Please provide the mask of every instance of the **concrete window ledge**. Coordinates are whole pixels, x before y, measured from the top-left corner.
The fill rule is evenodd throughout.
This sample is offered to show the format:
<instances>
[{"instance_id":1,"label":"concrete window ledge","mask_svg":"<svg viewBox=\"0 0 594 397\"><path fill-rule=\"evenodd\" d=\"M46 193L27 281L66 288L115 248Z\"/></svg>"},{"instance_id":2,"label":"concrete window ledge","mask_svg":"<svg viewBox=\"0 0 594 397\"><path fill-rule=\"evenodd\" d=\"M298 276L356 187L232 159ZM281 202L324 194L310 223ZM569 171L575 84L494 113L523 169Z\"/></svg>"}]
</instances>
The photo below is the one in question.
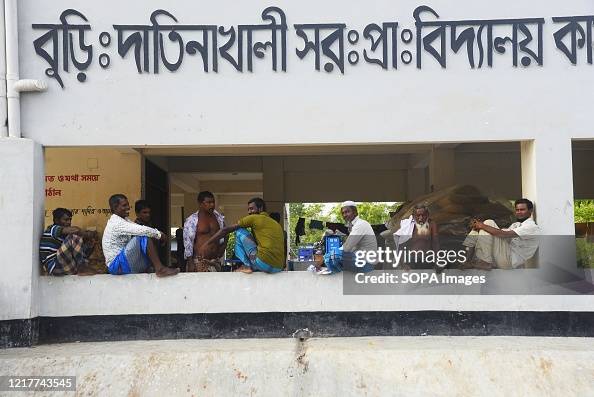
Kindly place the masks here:
<instances>
[{"instance_id":1,"label":"concrete window ledge","mask_svg":"<svg viewBox=\"0 0 594 397\"><path fill-rule=\"evenodd\" d=\"M152 274L142 274L121 276L103 275L89 276L39 277L39 317L54 317L139 314L297 312L400 311L540 311L594 312L594 295L478 295L470 288L467 295L429 295L432 290L419 289L401 292L397 295L344 295L342 275L319 276L306 272L284 272L274 275L254 273L250 275L234 273L183 273L173 277L161 279ZM499 274L504 278L516 278L521 274L516 271L489 272L489 278ZM465 275L486 273L465 271Z\"/></svg>"}]
</instances>

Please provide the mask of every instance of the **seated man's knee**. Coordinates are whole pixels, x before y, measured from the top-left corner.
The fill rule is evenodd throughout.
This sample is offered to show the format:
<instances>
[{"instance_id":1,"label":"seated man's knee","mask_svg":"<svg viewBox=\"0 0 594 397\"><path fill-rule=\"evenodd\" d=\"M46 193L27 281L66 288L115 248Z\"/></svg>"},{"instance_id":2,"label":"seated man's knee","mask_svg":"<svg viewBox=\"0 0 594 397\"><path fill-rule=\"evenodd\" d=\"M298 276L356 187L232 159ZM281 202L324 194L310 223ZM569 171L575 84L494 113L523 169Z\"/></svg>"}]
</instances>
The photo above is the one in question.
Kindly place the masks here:
<instances>
[{"instance_id":1,"label":"seated man's knee","mask_svg":"<svg viewBox=\"0 0 594 397\"><path fill-rule=\"evenodd\" d=\"M487 219L482 223L488 226L498 228L498 226L495 221L491 219Z\"/></svg>"},{"instance_id":2,"label":"seated man's knee","mask_svg":"<svg viewBox=\"0 0 594 397\"><path fill-rule=\"evenodd\" d=\"M238 228L235 232L236 236L248 236L250 234L248 230L245 228Z\"/></svg>"},{"instance_id":3,"label":"seated man's knee","mask_svg":"<svg viewBox=\"0 0 594 397\"><path fill-rule=\"evenodd\" d=\"M82 244L83 242L83 238L80 236L76 234L70 234L66 237L65 241L69 241L76 244Z\"/></svg>"}]
</instances>

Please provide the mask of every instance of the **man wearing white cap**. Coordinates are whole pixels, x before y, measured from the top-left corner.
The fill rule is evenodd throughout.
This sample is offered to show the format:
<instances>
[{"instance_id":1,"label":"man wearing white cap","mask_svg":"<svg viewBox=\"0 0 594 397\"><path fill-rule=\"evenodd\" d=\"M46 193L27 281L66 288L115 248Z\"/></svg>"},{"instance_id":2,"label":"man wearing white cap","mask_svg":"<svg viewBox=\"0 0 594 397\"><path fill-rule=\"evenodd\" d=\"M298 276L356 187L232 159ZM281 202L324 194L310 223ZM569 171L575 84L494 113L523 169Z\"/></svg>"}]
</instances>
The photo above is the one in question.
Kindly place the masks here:
<instances>
[{"instance_id":1,"label":"man wearing white cap","mask_svg":"<svg viewBox=\"0 0 594 397\"><path fill-rule=\"evenodd\" d=\"M342 248L342 255L337 256L333 259L329 257L324 259L329 271L338 272L344 270L348 270L356 272L364 272L373 270L375 261L368 261L362 265L356 264L357 253L360 252L359 256L364 258L367 251L372 251L377 252L378 247L376 237L370 224L359 217L355 201L346 201L341 204L341 214L347 224L349 234Z\"/></svg>"}]
</instances>

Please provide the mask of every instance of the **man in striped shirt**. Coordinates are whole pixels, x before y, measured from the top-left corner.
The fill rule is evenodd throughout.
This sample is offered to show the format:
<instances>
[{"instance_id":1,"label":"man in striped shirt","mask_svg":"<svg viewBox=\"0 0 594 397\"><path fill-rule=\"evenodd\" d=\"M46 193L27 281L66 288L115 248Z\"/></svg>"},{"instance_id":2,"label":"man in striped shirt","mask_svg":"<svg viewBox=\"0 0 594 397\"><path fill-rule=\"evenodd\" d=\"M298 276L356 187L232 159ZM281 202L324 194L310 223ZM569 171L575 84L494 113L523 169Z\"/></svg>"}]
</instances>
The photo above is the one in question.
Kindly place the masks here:
<instances>
[{"instance_id":1,"label":"man in striped shirt","mask_svg":"<svg viewBox=\"0 0 594 397\"><path fill-rule=\"evenodd\" d=\"M84 256L82 230L78 227L71 225L72 217L72 213L68 209L62 208L57 208L52 212L53 220L53 224L46 229L43 234L40 243L40 262L45 273L51 275L70 275L78 273L78 268L87 262Z\"/></svg>"}]
</instances>

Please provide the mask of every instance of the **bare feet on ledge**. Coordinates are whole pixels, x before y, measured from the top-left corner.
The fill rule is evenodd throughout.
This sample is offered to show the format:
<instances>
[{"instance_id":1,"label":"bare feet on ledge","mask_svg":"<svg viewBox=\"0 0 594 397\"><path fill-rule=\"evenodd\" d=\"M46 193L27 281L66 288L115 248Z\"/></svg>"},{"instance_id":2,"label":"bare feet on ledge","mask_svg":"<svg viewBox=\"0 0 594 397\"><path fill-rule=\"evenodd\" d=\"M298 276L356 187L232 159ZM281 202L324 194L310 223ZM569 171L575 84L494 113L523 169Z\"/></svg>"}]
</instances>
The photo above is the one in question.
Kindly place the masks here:
<instances>
[{"instance_id":1,"label":"bare feet on ledge","mask_svg":"<svg viewBox=\"0 0 594 397\"><path fill-rule=\"evenodd\" d=\"M180 269L178 268L170 268L163 266L155 273L157 277L166 277L176 275L179 273Z\"/></svg>"},{"instance_id":2,"label":"bare feet on ledge","mask_svg":"<svg viewBox=\"0 0 594 397\"><path fill-rule=\"evenodd\" d=\"M233 272L238 272L242 273L249 274L253 273L253 271L250 267L244 266L242 266L240 267Z\"/></svg>"}]
</instances>

